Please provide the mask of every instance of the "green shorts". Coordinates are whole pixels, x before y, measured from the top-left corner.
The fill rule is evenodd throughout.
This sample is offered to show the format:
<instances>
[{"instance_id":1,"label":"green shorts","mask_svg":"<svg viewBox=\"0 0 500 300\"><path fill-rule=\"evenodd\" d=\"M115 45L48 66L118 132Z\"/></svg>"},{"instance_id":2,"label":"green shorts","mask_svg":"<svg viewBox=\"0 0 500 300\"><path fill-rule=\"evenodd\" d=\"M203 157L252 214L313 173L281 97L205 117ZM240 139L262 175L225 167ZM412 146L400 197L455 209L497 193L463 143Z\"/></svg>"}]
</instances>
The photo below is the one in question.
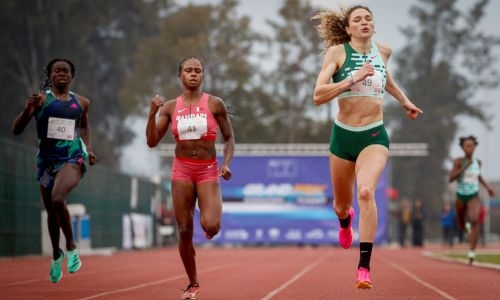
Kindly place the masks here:
<instances>
[{"instance_id":1,"label":"green shorts","mask_svg":"<svg viewBox=\"0 0 500 300\"><path fill-rule=\"evenodd\" d=\"M466 204L471 200L479 197L479 193L477 192L469 195L465 195L457 193L456 194L457 199L465 204Z\"/></svg>"},{"instance_id":2,"label":"green shorts","mask_svg":"<svg viewBox=\"0 0 500 300\"><path fill-rule=\"evenodd\" d=\"M343 159L351 161L356 161L361 151L368 146L376 144L382 145L389 149L389 139L382 120L362 127L353 127L343 124L336 120L335 121L332 127L330 142L330 152L334 155Z\"/></svg>"}]
</instances>

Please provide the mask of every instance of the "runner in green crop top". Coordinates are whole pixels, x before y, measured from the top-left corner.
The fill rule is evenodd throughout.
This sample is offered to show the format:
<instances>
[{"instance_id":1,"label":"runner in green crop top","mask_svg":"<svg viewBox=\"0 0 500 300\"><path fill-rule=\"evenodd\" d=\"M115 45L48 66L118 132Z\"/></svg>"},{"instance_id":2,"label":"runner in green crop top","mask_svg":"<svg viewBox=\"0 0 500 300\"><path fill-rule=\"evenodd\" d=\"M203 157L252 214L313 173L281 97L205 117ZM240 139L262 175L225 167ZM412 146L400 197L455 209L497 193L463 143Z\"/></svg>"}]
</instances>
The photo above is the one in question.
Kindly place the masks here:
<instances>
[{"instance_id":1,"label":"runner in green crop top","mask_svg":"<svg viewBox=\"0 0 500 300\"><path fill-rule=\"evenodd\" d=\"M351 224L355 214L353 207L354 189L355 185L361 219L359 223L359 247L360 251L356 287L363 289L371 288L370 271L370 260L377 229L377 211L375 197L378 181L385 167L389 152L389 139L383 124L382 101L384 90L390 93L401 105L410 120L416 119L422 111L412 103L395 82L386 68L391 52L389 47L372 41L375 26L370 8L357 5L340 11L328 11L319 13L312 19L320 22L316 27L320 36L326 44L326 50L321 70L317 78L313 96L314 105L321 105L338 98L339 111L331 132L329 162L334 198L334 210L339 220L339 230L338 243L344 248L349 248L353 242L353 229Z\"/></svg>"},{"instance_id":2,"label":"runner in green crop top","mask_svg":"<svg viewBox=\"0 0 500 300\"><path fill-rule=\"evenodd\" d=\"M470 223L470 228L469 241L470 247L468 255L470 264L475 260L475 249L477 244L479 228L478 227L479 216L481 207L481 201L479 195L480 184L485 187L490 197L494 196L495 192L486 182L481 175L481 161L474 157L474 152L478 143L475 136L468 136L466 137L461 137L459 141L460 146L464 152L464 156L455 159L453 163L453 167L449 175L449 182L457 181L456 196L456 202L457 222L459 226L459 230L465 231L466 217Z\"/></svg>"},{"instance_id":3,"label":"runner in green crop top","mask_svg":"<svg viewBox=\"0 0 500 300\"><path fill-rule=\"evenodd\" d=\"M359 53L355 50L353 48L350 43L343 43L346 56L344 63L332 78L333 82L340 82L346 79L352 79L352 76L367 63L373 65L374 70L374 74L365 78L365 79L356 83L349 89L341 93L338 97L339 100L344 98L356 96L366 96L370 97L383 98L387 77L385 64L379 51L376 43L372 43L370 52L365 54Z\"/></svg>"}]
</instances>

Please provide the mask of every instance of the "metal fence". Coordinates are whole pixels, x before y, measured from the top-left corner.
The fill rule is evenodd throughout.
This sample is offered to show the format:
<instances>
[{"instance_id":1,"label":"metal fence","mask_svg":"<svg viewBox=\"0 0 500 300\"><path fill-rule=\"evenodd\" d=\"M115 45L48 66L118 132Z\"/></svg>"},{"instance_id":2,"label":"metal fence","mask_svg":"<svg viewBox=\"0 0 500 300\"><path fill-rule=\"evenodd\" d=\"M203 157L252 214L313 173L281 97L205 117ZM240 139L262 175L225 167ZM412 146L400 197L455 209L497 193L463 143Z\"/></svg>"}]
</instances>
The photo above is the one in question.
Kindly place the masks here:
<instances>
[{"instance_id":1,"label":"metal fence","mask_svg":"<svg viewBox=\"0 0 500 300\"><path fill-rule=\"evenodd\" d=\"M159 185L148 179L136 178L97 165L89 168L85 176L68 197L67 202L83 204L91 218L91 232L92 248L108 247L121 248L123 237L123 216L132 213L151 215L156 220L156 211L160 201L165 201L169 194L168 190L165 185ZM36 148L28 147L11 140L0 138L0 257L34 254L41 254L42 242L42 230L45 220L41 220L41 213L44 208L40 196L38 183L35 179L34 170L36 155ZM153 229L156 230L156 222L153 222Z\"/></svg>"}]
</instances>

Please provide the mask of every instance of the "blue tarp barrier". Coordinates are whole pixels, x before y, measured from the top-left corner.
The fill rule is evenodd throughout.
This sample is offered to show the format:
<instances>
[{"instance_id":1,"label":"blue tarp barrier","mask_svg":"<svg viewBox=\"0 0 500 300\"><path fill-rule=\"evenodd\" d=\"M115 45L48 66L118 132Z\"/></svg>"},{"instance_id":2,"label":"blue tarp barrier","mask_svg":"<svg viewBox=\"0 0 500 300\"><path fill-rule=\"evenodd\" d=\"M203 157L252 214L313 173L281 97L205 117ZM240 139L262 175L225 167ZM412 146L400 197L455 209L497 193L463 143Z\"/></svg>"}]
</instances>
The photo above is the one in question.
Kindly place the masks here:
<instances>
[{"instance_id":1,"label":"blue tarp barrier","mask_svg":"<svg viewBox=\"0 0 500 300\"><path fill-rule=\"evenodd\" d=\"M219 244L276 244L333 245L338 244L338 220L332 209L333 198L329 172L328 157L299 157L245 156L234 158L231 165L233 175L230 181L221 180L221 187L223 199L223 205L222 228L219 234L210 241L206 239L199 223L199 210L195 211L195 229L194 240L196 244L210 243ZM387 187L387 171L382 174L376 190L376 198L379 220L375 243L382 243L386 241L387 199L385 191ZM357 238L358 218L359 214L356 214L353 225ZM353 202L354 209L358 212L356 196Z\"/></svg>"}]
</instances>

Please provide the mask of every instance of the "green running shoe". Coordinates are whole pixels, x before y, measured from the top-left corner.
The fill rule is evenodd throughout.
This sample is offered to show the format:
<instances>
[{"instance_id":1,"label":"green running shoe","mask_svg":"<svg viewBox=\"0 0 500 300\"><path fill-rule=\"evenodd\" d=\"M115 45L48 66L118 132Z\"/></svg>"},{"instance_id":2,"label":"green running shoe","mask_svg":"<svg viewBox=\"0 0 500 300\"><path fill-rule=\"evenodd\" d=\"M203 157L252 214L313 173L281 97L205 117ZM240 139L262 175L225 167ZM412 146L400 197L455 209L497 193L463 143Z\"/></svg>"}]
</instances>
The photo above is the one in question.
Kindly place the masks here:
<instances>
[{"instance_id":1,"label":"green running shoe","mask_svg":"<svg viewBox=\"0 0 500 300\"><path fill-rule=\"evenodd\" d=\"M62 277L61 265L64 257L64 252L60 248L59 252L60 252L59 258L57 260L51 259L51 266L49 276L51 282L53 283L57 283Z\"/></svg>"},{"instance_id":2,"label":"green running shoe","mask_svg":"<svg viewBox=\"0 0 500 300\"><path fill-rule=\"evenodd\" d=\"M67 268L69 273L73 273L79 270L82 264L82 263L79 257L78 251L76 248L73 250L68 250L67 253Z\"/></svg>"}]
</instances>

